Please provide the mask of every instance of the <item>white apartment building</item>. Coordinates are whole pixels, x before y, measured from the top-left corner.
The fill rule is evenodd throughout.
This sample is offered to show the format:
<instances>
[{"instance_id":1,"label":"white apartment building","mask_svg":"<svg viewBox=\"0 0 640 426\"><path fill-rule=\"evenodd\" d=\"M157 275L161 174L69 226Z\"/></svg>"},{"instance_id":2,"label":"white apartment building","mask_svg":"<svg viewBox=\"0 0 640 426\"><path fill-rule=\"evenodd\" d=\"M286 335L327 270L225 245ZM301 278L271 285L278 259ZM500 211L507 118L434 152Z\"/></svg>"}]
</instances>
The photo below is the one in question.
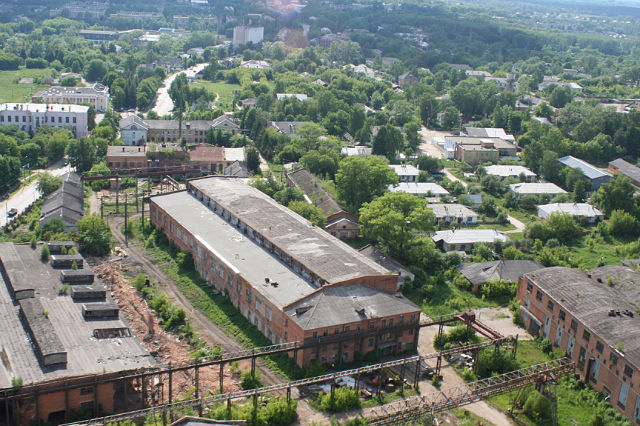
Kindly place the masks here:
<instances>
[{"instance_id":1,"label":"white apartment building","mask_svg":"<svg viewBox=\"0 0 640 426\"><path fill-rule=\"evenodd\" d=\"M110 96L108 87L99 83L96 83L89 87L69 87L55 86L43 91L38 92L32 96L32 102L57 103L88 104L94 107L97 112L106 112L109 107L109 102Z\"/></svg>"},{"instance_id":2,"label":"white apartment building","mask_svg":"<svg viewBox=\"0 0 640 426\"><path fill-rule=\"evenodd\" d=\"M235 46L249 43L258 44L262 42L264 37L264 27L260 26L235 26L233 32L233 46Z\"/></svg>"},{"instance_id":3,"label":"white apartment building","mask_svg":"<svg viewBox=\"0 0 640 426\"><path fill-rule=\"evenodd\" d=\"M45 125L56 127L66 127L73 131L74 137L82 137L88 135L88 106L68 104L48 104L26 103L6 103L0 105L0 125L9 125L14 124L18 126L20 130L28 132L35 133L40 126Z\"/></svg>"}]
</instances>

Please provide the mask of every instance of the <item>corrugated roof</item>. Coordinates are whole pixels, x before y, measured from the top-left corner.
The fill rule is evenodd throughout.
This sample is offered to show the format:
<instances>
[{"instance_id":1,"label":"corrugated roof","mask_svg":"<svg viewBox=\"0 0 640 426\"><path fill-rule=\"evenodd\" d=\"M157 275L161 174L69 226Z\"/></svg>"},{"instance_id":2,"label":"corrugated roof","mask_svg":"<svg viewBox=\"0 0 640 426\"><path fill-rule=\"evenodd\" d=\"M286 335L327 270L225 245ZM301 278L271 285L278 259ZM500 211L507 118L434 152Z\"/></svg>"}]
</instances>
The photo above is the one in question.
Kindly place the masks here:
<instances>
[{"instance_id":1,"label":"corrugated roof","mask_svg":"<svg viewBox=\"0 0 640 426\"><path fill-rule=\"evenodd\" d=\"M400 182L395 185L389 185L387 189L391 192L405 192L416 195L427 195L430 193L436 196L442 196L450 194L449 192L441 186L437 184L429 182Z\"/></svg>"},{"instance_id":2,"label":"corrugated roof","mask_svg":"<svg viewBox=\"0 0 640 426\"><path fill-rule=\"evenodd\" d=\"M458 230L436 231L432 238L435 242L442 241L446 242L448 244L465 244L483 242L492 243L497 240L507 241L508 237L503 232L492 229L462 229Z\"/></svg>"},{"instance_id":3,"label":"corrugated roof","mask_svg":"<svg viewBox=\"0 0 640 426\"><path fill-rule=\"evenodd\" d=\"M421 311L419 307L400 294L388 292L361 284L347 286L325 286L310 296L299 301L285 309L285 313L291 318L303 329L307 330L319 328L329 328L337 324L345 324L357 322L367 319L396 315L408 314ZM408 316L405 321L409 320Z\"/></svg>"},{"instance_id":4,"label":"corrugated roof","mask_svg":"<svg viewBox=\"0 0 640 426\"><path fill-rule=\"evenodd\" d=\"M585 161L572 156L566 156L558 159L558 161L568 167L581 170L585 176L589 179L594 179L601 178L606 176L611 177L611 174L607 173L586 162Z\"/></svg>"},{"instance_id":5,"label":"corrugated roof","mask_svg":"<svg viewBox=\"0 0 640 426\"><path fill-rule=\"evenodd\" d=\"M637 289L633 293L616 288L615 281L620 276L614 272L612 267L602 270L598 268L590 272L591 276L597 278L591 279L583 272L563 267L550 267L529 273L528 277L554 300L554 302L585 325L597 339L602 340L614 348L621 342L624 346L623 353L626 360L632 363L636 368L640 368L640 315L635 314L640 307ZM623 272L633 277L626 285L640 283L640 273L627 269ZM633 317L625 315L609 316L610 310L622 312L627 310L633 313ZM617 265L615 268L625 268Z\"/></svg>"},{"instance_id":6,"label":"corrugated roof","mask_svg":"<svg viewBox=\"0 0 640 426\"><path fill-rule=\"evenodd\" d=\"M485 167L486 174L493 175L503 177L517 177L521 174L524 174L526 176L535 176L537 175L527 168L522 166L512 165L490 165Z\"/></svg>"},{"instance_id":7,"label":"corrugated roof","mask_svg":"<svg viewBox=\"0 0 640 426\"><path fill-rule=\"evenodd\" d=\"M609 164L615 167L619 173L631 179L636 182L640 182L640 168L637 167L627 162L624 159L620 158L610 162Z\"/></svg>"},{"instance_id":8,"label":"corrugated roof","mask_svg":"<svg viewBox=\"0 0 640 426\"><path fill-rule=\"evenodd\" d=\"M436 218L451 217L471 217L476 216L477 218L477 213L467 207L467 206L459 204L428 204L428 208L432 210L436 217Z\"/></svg>"},{"instance_id":9,"label":"corrugated roof","mask_svg":"<svg viewBox=\"0 0 640 426\"><path fill-rule=\"evenodd\" d=\"M478 285L483 284L489 281L500 280L505 280L513 282L517 282L520 276L533 271L543 268L541 264L531 260L495 260L497 261L467 263L463 263L457 266L458 271L474 285Z\"/></svg>"},{"instance_id":10,"label":"corrugated roof","mask_svg":"<svg viewBox=\"0 0 640 426\"><path fill-rule=\"evenodd\" d=\"M553 204L539 205L538 207L539 211L544 211L549 215L557 212L568 213L574 216L591 217L605 216L598 208L586 203L551 203Z\"/></svg>"},{"instance_id":11,"label":"corrugated roof","mask_svg":"<svg viewBox=\"0 0 640 426\"><path fill-rule=\"evenodd\" d=\"M552 183L543 183L539 182L537 183L524 183L510 184L509 187L512 191L522 195L526 195L530 194L535 195L549 194L553 195L558 194L566 194L567 192L558 186Z\"/></svg>"},{"instance_id":12,"label":"corrugated roof","mask_svg":"<svg viewBox=\"0 0 640 426\"><path fill-rule=\"evenodd\" d=\"M370 260L345 243L332 236L321 229L314 226L307 220L278 203L267 195L238 179L217 177L190 180L189 184L217 202L221 206L300 263L327 282L337 282L360 276L386 274L386 270Z\"/></svg>"}]
</instances>

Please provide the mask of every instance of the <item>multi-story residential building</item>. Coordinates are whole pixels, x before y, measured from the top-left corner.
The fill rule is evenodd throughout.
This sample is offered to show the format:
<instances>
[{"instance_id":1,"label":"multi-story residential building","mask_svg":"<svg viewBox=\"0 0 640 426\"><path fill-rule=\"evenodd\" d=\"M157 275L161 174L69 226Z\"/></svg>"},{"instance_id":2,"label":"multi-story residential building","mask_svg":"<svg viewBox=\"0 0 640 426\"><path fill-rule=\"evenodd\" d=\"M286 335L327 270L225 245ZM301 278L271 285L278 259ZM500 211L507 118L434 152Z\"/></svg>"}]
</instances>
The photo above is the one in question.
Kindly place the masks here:
<instances>
[{"instance_id":1,"label":"multi-story residential building","mask_svg":"<svg viewBox=\"0 0 640 426\"><path fill-rule=\"evenodd\" d=\"M76 138L88 135L88 106L68 104L49 104L27 103L6 103L0 105L0 126L13 124L18 126L20 130L23 130L30 133L35 133L40 126L45 125L56 127L65 127L70 129Z\"/></svg>"},{"instance_id":2,"label":"multi-story residential building","mask_svg":"<svg viewBox=\"0 0 640 426\"><path fill-rule=\"evenodd\" d=\"M91 41L95 44L103 44L119 40L119 33L114 31L90 30L79 30L79 35L87 40Z\"/></svg>"},{"instance_id":3,"label":"multi-story residential building","mask_svg":"<svg viewBox=\"0 0 640 426\"><path fill-rule=\"evenodd\" d=\"M499 137L481 137L459 136L446 136L444 145L445 155L446 158L456 159L471 164L477 164L485 162L496 162L502 158L512 158L517 157L517 148L514 143Z\"/></svg>"},{"instance_id":4,"label":"multi-story residential building","mask_svg":"<svg viewBox=\"0 0 640 426\"><path fill-rule=\"evenodd\" d=\"M104 112L108 110L110 97L108 86L96 83L89 87L71 87L55 86L43 91L38 92L32 96L32 102L51 103L90 104L98 112Z\"/></svg>"},{"instance_id":5,"label":"multi-story residential building","mask_svg":"<svg viewBox=\"0 0 640 426\"><path fill-rule=\"evenodd\" d=\"M520 277L517 296L521 303L521 311L526 327L535 336L539 335L550 340L554 347L563 349L576 364L578 373L597 391L606 394L612 406L636 424L640 424L640 318L637 311L640 304L640 272L623 266L603 266L587 273L563 267L543 268Z\"/></svg>"},{"instance_id":6,"label":"multi-story residential building","mask_svg":"<svg viewBox=\"0 0 640 426\"><path fill-rule=\"evenodd\" d=\"M233 46L243 45L249 43L258 44L262 42L264 37L264 27L260 26L236 26L233 30Z\"/></svg>"},{"instance_id":7,"label":"multi-story residential building","mask_svg":"<svg viewBox=\"0 0 640 426\"><path fill-rule=\"evenodd\" d=\"M192 252L196 269L214 290L227 296L238 310L274 343L296 341L305 344L296 362L304 367L314 360L323 363L351 362L356 354L364 355L374 350L381 355L415 350L418 338L420 308L398 293L398 276L276 202L265 194L238 179L214 177L190 180L186 191L154 196L150 199L151 222L182 250Z\"/></svg>"}]
</instances>

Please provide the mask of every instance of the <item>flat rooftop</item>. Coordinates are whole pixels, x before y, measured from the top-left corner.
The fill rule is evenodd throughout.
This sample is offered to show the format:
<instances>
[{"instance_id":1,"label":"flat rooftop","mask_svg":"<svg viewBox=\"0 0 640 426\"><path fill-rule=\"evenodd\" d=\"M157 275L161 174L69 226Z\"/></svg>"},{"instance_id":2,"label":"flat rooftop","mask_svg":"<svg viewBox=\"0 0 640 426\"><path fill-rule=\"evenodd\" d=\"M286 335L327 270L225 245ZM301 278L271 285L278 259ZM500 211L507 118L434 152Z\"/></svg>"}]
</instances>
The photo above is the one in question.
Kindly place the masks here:
<instances>
[{"instance_id":1,"label":"flat rooftop","mask_svg":"<svg viewBox=\"0 0 640 426\"><path fill-rule=\"evenodd\" d=\"M127 324L118 318L85 320L82 315L82 303L75 303L69 295L58 295L58 289L62 284L60 280L60 270L51 268L50 264L40 261L40 245L33 249L27 244L0 243L0 258L7 272L3 277L4 284L0 284L0 346L5 355L0 366L0 388L10 388L12 377L22 377L24 385L58 378L90 374L98 374L139 369L156 366L156 362L137 337L97 339L93 337L93 330L107 328L128 328ZM57 338L44 337L43 342L51 341L60 346L53 349L66 351L67 363L44 367L34 348L32 336L27 330L27 321L36 333L47 330ZM12 297L10 289L17 286L34 288L34 297L22 299L18 304ZM39 315L35 322L21 320L21 308L26 311L36 309L45 315Z\"/></svg>"},{"instance_id":2,"label":"flat rooftop","mask_svg":"<svg viewBox=\"0 0 640 426\"><path fill-rule=\"evenodd\" d=\"M314 226L307 220L278 203L270 197L239 179L212 177L192 180L188 184L212 199L266 239L328 283L338 282L362 276L385 275L389 272L348 245L319 228Z\"/></svg>"},{"instance_id":3,"label":"flat rooftop","mask_svg":"<svg viewBox=\"0 0 640 426\"><path fill-rule=\"evenodd\" d=\"M528 274L529 279L548 294L563 309L583 323L597 338L615 349L619 342L624 344L624 358L636 367L640 367L640 316L636 313L640 306L638 286L640 282L640 273L624 266L606 266L590 271L588 275L581 271L563 267L551 267L538 270ZM623 315L609 316L610 310L618 311ZM634 313L632 317L622 314L626 309Z\"/></svg>"},{"instance_id":4,"label":"flat rooftop","mask_svg":"<svg viewBox=\"0 0 640 426\"><path fill-rule=\"evenodd\" d=\"M302 278L276 257L246 236L236 228L227 222L186 191L152 197L153 202L168 213L196 238L197 242L213 253L230 268L236 271L246 280L264 297L269 300L275 305L281 307L293 302L313 292L318 288ZM278 282L279 286L265 285L265 278Z\"/></svg>"},{"instance_id":5,"label":"flat rooftop","mask_svg":"<svg viewBox=\"0 0 640 426\"><path fill-rule=\"evenodd\" d=\"M89 109L89 106L78 105L74 104L57 104L21 103L5 103L0 105L0 113L3 111L14 111L18 112L25 111L41 113L50 112L60 112L83 113L87 113Z\"/></svg>"}]
</instances>

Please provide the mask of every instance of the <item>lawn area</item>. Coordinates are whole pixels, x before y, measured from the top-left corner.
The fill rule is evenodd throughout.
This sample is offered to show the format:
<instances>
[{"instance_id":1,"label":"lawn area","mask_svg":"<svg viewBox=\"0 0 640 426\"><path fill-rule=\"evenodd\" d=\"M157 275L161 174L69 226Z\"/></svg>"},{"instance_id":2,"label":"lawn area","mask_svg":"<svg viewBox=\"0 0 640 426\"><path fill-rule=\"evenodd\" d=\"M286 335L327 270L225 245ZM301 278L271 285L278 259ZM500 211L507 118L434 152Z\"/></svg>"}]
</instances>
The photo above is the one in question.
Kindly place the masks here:
<instances>
[{"instance_id":1,"label":"lawn area","mask_svg":"<svg viewBox=\"0 0 640 426\"><path fill-rule=\"evenodd\" d=\"M198 80L192 84L197 87L205 87L210 92L218 94L219 98L215 103L217 107L221 108L225 111L232 111L233 91L241 89L241 86L237 84L231 84L223 82L212 82L204 80Z\"/></svg>"},{"instance_id":2,"label":"lawn area","mask_svg":"<svg viewBox=\"0 0 640 426\"><path fill-rule=\"evenodd\" d=\"M0 102L21 102L30 101L32 95L38 91L50 87L49 85L39 84L17 84L21 78L27 77L36 79L48 76L52 73L50 69L20 69L12 71L0 71Z\"/></svg>"},{"instance_id":3,"label":"lawn area","mask_svg":"<svg viewBox=\"0 0 640 426\"><path fill-rule=\"evenodd\" d=\"M572 263L577 264L579 269L588 270L602 265L600 264L611 265L619 264L624 257L619 256L616 252L616 247L619 247L630 241L621 241L613 239L611 242L604 242L599 239L594 242L591 246L588 243L589 236L582 236L577 239L575 243L569 246L569 250Z\"/></svg>"}]
</instances>

